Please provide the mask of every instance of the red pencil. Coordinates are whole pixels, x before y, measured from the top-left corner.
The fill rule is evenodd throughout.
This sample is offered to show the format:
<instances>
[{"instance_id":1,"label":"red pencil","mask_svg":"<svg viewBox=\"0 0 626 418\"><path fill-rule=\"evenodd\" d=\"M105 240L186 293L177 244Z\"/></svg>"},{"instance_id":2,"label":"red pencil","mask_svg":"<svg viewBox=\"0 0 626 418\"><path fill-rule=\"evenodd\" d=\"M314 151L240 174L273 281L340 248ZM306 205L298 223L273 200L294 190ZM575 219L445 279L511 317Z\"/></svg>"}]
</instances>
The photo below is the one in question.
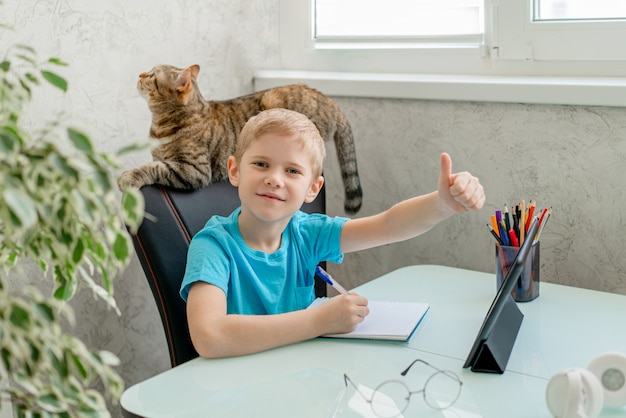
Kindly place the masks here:
<instances>
[{"instance_id":1,"label":"red pencil","mask_svg":"<svg viewBox=\"0 0 626 418\"><path fill-rule=\"evenodd\" d=\"M542 211L542 212L539 219L539 225L541 226L542 223L544 218L548 211L548 208L544 208Z\"/></svg>"},{"instance_id":2,"label":"red pencil","mask_svg":"<svg viewBox=\"0 0 626 418\"><path fill-rule=\"evenodd\" d=\"M512 228L508 232L508 233L510 240L510 245L512 246L519 247L519 244L516 233L515 232Z\"/></svg>"},{"instance_id":3,"label":"red pencil","mask_svg":"<svg viewBox=\"0 0 626 418\"><path fill-rule=\"evenodd\" d=\"M529 205L528 210L528 215L526 219L525 228L526 233L530 227L530 225L532 221L533 214L536 206L536 201L532 200Z\"/></svg>"}]
</instances>

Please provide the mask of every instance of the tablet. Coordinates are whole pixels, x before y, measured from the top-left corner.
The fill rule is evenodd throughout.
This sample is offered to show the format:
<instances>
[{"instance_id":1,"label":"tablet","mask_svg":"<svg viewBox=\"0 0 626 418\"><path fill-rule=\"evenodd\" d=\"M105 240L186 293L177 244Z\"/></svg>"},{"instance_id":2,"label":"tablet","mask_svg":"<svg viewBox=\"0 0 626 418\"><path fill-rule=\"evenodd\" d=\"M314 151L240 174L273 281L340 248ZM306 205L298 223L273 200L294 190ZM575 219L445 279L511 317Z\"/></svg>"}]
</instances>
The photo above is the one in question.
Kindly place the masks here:
<instances>
[{"instance_id":1,"label":"tablet","mask_svg":"<svg viewBox=\"0 0 626 418\"><path fill-rule=\"evenodd\" d=\"M526 239L523 243L504 280L493 300L468 356L463 366L465 368L473 365L479 352L481 346L488 338L502 311L506 303L508 298L512 298L511 292L520 276L534 240L535 239ZM538 229L538 217L535 217L526 235L528 237L534 237Z\"/></svg>"}]
</instances>

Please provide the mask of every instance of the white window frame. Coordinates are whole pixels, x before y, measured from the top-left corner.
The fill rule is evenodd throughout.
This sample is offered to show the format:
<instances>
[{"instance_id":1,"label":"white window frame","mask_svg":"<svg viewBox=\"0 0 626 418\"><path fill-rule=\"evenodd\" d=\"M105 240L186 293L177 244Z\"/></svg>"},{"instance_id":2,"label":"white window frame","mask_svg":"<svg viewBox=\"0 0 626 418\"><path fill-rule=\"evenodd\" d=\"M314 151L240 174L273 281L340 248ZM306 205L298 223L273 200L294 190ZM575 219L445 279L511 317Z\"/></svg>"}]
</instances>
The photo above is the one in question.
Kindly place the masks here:
<instances>
[{"instance_id":1,"label":"white window frame","mask_svg":"<svg viewBox=\"0 0 626 418\"><path fill-rule=\"evenodd\" d=\"M312 26L313 0L280 0L280 29L281 65L283 69L294 70L375 72L381 73L422 72L440 72L442 68L459 68L459 64L465 63L471 67L470 72L477 73L483 65L480 51L485 52L482 40L475 37L442 39L420 42L409 40L401 40L394 42L378 42L358 41L350 43L346 40L314 40L314 30ZM433 56L437 59L428 59Z\"/></svg>"},{"instance_id":2,"label":"white window frame","mask_svg":"<svg viewBox=\"0 0 626 418\"><path fill-rule=\"evenodd\" d=\"M617 71L615 75L624 74L624 65L618 66L612 64L626 61L626 21L611 20L597 21L533 21L530 0L508 0L506 1L492 1L492 13L494 17L493 34L493 47L498 58L508 60L559 62L563 61L584 63L595 62L598 73L609 71Z\"/></svg>"},{"instance_id":3,"label":"white window frame","mask_svg":"<svg viewBox=\"0 0 626 418\"><path fill-rule=\"evenodd\" d=\"M295 82L304 82L331 95L449 100L470 100L507 102L626 106L626 60L609 59L596 56L589 59L557 55L566 50L558 41L564 41L568 46L585 45L586 39L572 42L565 36L553 36L552 41L547 43L554 51L539 47L535 38L521 37L545 35L552 22L532 23L527 0L486 0L485 17L485 35L483 39L464 39L445 44L436 42L424 43L405 41L392 44L364 43L350 46L336 41L314 42L312 25L313 0L280 0L280 40L281 60L279 68L260 69L255 73L254 84L257 90ZM560 24L556 33L563 34L575 28L575 24ZM508 28L515 27L519 32L513 35L505 35L501 29L503 25ZM619 36L609 48L617 49L626 36ZM597 34L598 29L587 26L587 30L579 33L582 37L592 32ZM502 17L507 14L515 18Z\"/></svg>"}]
</instances>

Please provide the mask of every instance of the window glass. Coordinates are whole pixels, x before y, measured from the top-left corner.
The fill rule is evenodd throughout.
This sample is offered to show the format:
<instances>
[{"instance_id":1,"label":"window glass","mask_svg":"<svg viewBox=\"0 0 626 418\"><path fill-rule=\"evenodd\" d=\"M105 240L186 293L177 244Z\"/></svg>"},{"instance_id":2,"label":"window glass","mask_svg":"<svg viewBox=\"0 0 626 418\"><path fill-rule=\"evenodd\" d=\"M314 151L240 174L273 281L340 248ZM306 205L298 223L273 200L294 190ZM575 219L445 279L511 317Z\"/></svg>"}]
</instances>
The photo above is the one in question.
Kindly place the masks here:
<instances>
[{"instance_id":1,"label":"window glass","mask_svg":"<svg viewBox=\"0 0 626 418\"><path fill-rule=\"evenodd\" d=\"M622 19L626 18L626 1L606 0L596 0L592 1L586 0L535 0L534 9L534 21L551 20L569 20Z\"/></svg>"},{"instance_id":2,"label":"window glass","mask_svg":"<svg viewBox=\"0 0 626 418\"><path fill-rule=\"evenodd\" d=\"M483 19L482 0L384 0L315 0L315 28L314 32L316 38L367 37L407 37L480 34L483 30Z\"/></svg>"}]
</instances>

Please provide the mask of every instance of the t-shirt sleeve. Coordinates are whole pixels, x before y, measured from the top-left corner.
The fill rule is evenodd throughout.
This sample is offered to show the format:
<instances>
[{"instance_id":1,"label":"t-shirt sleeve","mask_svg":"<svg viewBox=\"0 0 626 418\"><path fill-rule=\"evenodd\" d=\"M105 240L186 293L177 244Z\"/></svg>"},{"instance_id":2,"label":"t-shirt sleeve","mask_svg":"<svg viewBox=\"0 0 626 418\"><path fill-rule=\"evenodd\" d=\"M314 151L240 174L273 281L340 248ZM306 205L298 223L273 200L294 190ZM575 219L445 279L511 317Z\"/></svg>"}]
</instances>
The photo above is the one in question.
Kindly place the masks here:
<instances>
[{"instance_id":1,"label":"t-shirt sleeve","mask_svg":"<svg viewBox=\"0 0 626 418\"><path fill-rule=\"evenodd\" d=\"M185 272L180 291L180 295L186 303L190 288L195 282L202 281L215 285L221 289L227 294L229 277L230 277L230 265L225 250L212 235L204 229L194 236L189 246Z\"/></svg>"},{"instance_id":2,"label":"t-shirt sleeve","mask_svg":"<svg viewBox=\"0 0 626 418\"><path fill-rule=\"evenodd\" d=\"M343 253L341 253L340 244L341 231L348 218L338 217L332 217L322 214L304 215L300 221L300 225L299 232L302 239L309 243L312 258L318 261L329 261L335 263L341 263L343 260Z\"/></svg>"}]
</instances>

